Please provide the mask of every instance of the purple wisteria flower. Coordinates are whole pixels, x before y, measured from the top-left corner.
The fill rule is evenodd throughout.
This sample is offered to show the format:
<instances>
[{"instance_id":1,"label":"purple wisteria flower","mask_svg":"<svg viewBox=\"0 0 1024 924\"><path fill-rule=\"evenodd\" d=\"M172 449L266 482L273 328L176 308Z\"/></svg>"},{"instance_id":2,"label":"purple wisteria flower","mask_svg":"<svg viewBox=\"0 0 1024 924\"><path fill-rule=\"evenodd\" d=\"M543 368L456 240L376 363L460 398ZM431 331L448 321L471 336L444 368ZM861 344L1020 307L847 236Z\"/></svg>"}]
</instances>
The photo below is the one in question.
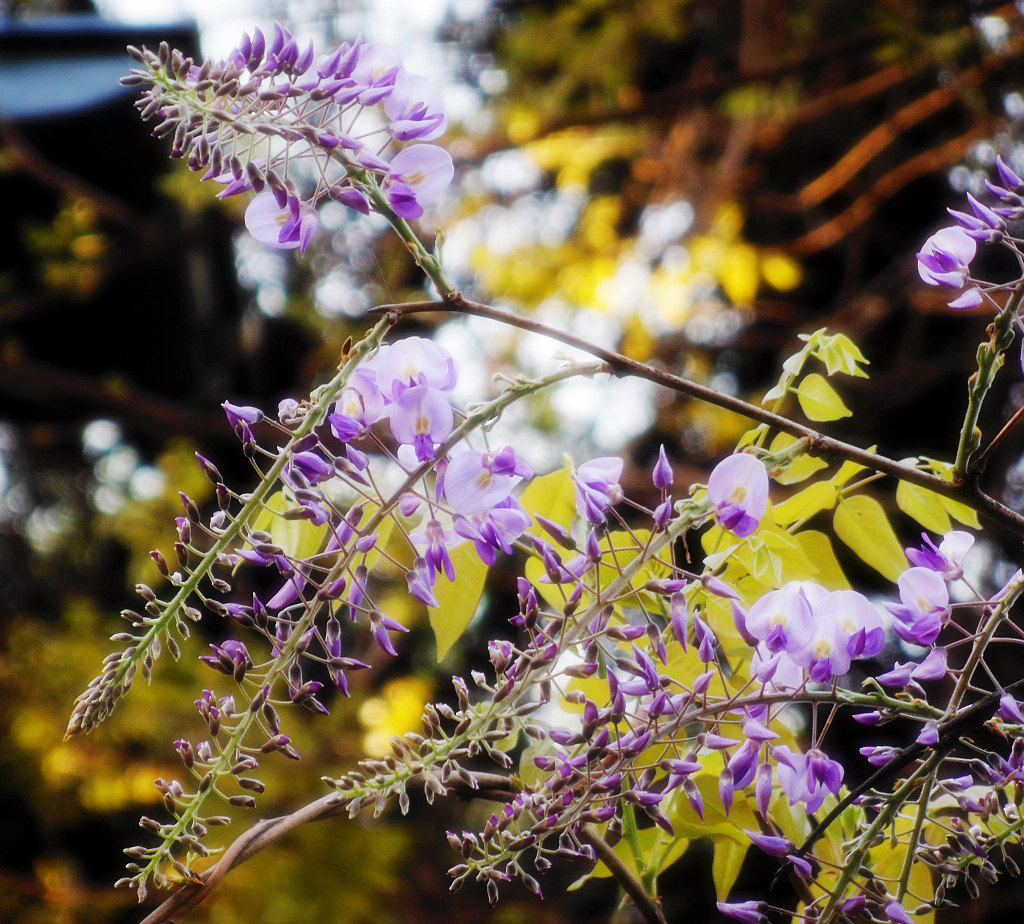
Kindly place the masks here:
<instances>
[{"instance_id":1,"label":"purple wisteria flower","mask_svg":"<svg viewBox=\"0 0 1024 924\"><path fill-rule=\"evenodd\" d=\"M715 516L718 524L741 538L751 535L758 527L767 509L768 495L768 475L763 462L754 456L746 453L737 453L721 461L712 472L707 485L708 496L715 509Z\"/></svg>"},{"instance_id":2,"label":"purple wisteria flower","mask_svg":"<svg viewBox=\"0 0 1024 924\"><path fill-rule=\"evenodd\" d=\"M124 82L151 85L137 105L144 119L161 118L153 134L173 137L172 156L185 158L190 169L222 184L221 197L252 191L259 194L246 212L246 225L257 239L275 248L306 250L316 231L316 205L328 197L361 212L392 210L402 218L415 218L446 189L455 173L450 155L438 146L420 143L440 137L448 126L438 91L424 77L406 71L397 48L359 41L343 44L330 54L317 55L311 43L303 50L288 30L276 23L270 35L257 30L245 35L225 59L196 63L177 52L161 55L145 49L129 49L139 65ZM369 108L377 108L377 117L363 115Z\"/></svg>"},{"instance_id":3,"label":"purple wisteria flower","mask_svg":"<svg viewBox=\"0 0 1024 924\"><path fill-rule=\"evenodd\" d=\"M958 580L963 574L962 561L974 543L974 536L964 531L954 530L947 533L937 547L927 534L921 533L925 544L920 548L909 548L905 550L908 558L914 565L930 569L938 573L947 580Z\"/></svg>"},{"instance_id":4,"label":"purple wisteria flower","mask_svg":"<svg viewBox=\"0 0 1024 924\"><path fill-rule=\"evenodd\" d=\"M899 638L912 644L930 646L948 620L950 615L948 591L945 582L939 574L928 568L917 566L908 569L899 576L898 584L902 604L886 604L894 616L893 627Z\"/></svg>"},{"instance_id":5,"label":"purple wisteria flower","mask_svg":"<svg viewBox=\"0 0 1024 924\"><path fill-rule=\"evenodd\" d=\"M454 167L451 157L446 150L435 145L417 144L402 150L391 160L383 186L389 201L396 214L403 218L417 218L422 215L424 206L437 200L451 182L454 175Z\"/></svg>"},{"instance_id":6,"label":"purple wisteria flower","mask_svg":"<svg viewBox=\"0 0 1024 924\"><path fill-rule=\"evenodd\" d=\"M298 249L304 255L317 229L318 221L315 207L289 195L284 205L279 204L275 195L270 192L264 192L253 198L245 212L246 229L260 242L277 249Z\"/></svg>"},{"instance_id":7,"label":"purple wisteria flower","mask_svg":"<svg viewBox=\"0 0 1024 924\"><path fill-rule=\"evenodd\" d=\"M838 795L845 771L841 763L830 758L817 748L812 748L802 754L792 752L787 746L781 745L773 748L773 754L778 762L777 771L780 785L792 804L804 803L808 812L816 812L829 794Z\"/></svg>"},{"instance_id":8,"label":"purple wisteria flower","mask_svg":"<svg viewBox=\"0 0 1024 924\"><path fill-rule=\"evenodd\" d=\"M606 521L606 511L623 497L619 482L623 468L623 461L616 457L603 457L583 463L579 466L574 476L577 510L593 525L603 525Z\"/></svg>"},{"instance_id":9,"label":"purple wisteria flower","mask_svg":"<svg viewBox=\"0 0 1024 924\"><path fill-rule=\"evenodd\" d=\"M970 277L969 265L976 253L977 244L973 237L961 227L954 226L941 229L931 236L917 254L918 270L921 277L926 284L955 289L959 289L966 285ZM981 292L973 287L949 304L952 308L973 308L982 302Z\"/></svg>"}]
</instances>

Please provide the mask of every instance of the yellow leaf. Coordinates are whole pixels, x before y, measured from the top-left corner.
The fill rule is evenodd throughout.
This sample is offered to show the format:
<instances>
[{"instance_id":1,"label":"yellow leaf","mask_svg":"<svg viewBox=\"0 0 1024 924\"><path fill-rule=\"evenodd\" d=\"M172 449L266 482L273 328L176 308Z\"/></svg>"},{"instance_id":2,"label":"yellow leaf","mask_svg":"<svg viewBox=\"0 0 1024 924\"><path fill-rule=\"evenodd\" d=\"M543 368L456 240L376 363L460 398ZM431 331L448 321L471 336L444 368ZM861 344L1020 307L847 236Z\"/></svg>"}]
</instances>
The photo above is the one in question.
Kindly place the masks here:
<instances>
[{"instance_id":1,"label":"yellow leaf","mask_svg":"<svg viewBox=\"0 0 1024 924\"><path fill-rule=\"evenodd\" d=\"M831 421L849 416L853 413L847 408L838 394L824 377L817 373L810 373L803 378L795 391L802 410L811 421Z\"/></svg>"},{"instance_id":2,"label":"yellow leaf","mask_svg":"<svg viewBox=\"0 0 1024 924\"><path fill-rule=\"evenodd\" d=\"M904 552L880 503L865 494L841 499L833 519L833 523L836 534L855 554L894 583L908 566Z\"/></svg>"},{"instance_id":3,"label":"yellow leaf","mask_svg":"<svg viewBox=\"0 0 1024 924\"><path fill-rule=\"evenodd\" d=\"M317 526L307 519L286 519L281 514L298 506L297 502L287 496L284 491L277 491L266 500L263 507L254 519L252 525L254 529L262 530L270 534L272 543L282 549L287 556L297 559L305 559L317 553L322 548L327 530L327 526Z\"/></svg>"},{"instance_id":4,"label":"yellow leaf","mask_svg":"<svg viewBox=\"0 0 1024 924\"><path fill-rule=\"evenodd\" d=\"M896 501L901 510L921 524L926 529L939 534L944 534L952 528L949 516L944 506L942 497L929 490L905 481L900 481L897 486Z\"/></svg>"},{"instance_id":5,"label":"yellow leaf","mask_svg":"<svg viewBox=\"0 0 1024 924\"><path fill-rule=\"evenodd\" d=\"M533 479L520 496L520 503L530 515L539 514L567 529L571 526L576 514L575 487L569 465L545 475ZM534 525L529 532L542 537L546 535L541 527Z\"/></svg>"},{"instance_id":6,"label":"yellow leaf","mask_svg":"<svg viewBox=\"0 0 1024 924\"><path fill-rule=\"evenodd\" d=\"M715 841L712 873L718 901L726 901L729 894L738 877L743 861L748 850L749 844L726 838Z\"/></svg>"},{"instance_id":7,"label":"yellow leaf","mask_svg":"<svg viewBox=\"0 0 1024 924\"><path fill-rule=\"evenodd\" d=\"M785 527L808 519L820 511L833 509L837 499L837 492L835 486L827 482L816 482L779 504L772 506L771 511L774 521L780 526Z\"/></svg>"},{"instance_id":8,"label":"yellow leaf","mask_svg":"<svg viewBox=\"0 0 1024 924\"><path fill-rule=\"evenodd\" d=\"M829 537L824 533L812 530L803 530L793 535L808 559L817 570L813 580L830 589L849 589L850 586L835 556Z\"/></svg>"},{"instance_id":9,"label":"yellow leaf","mask_svg":"<svg viewBox=\"0 0 1024 924\"><path fill-rule=\"evenodd\" d=\"M826 468L828 464L820 458L808 455L801 455L787 469L772 476L776 482L783 485L789 485L799 483L821 469ZM788 434L778 434L773 440L770 447L770 452L777 453L787 448L796 442L796 438Z\"/></svg>"},{"instance_id":10,"label":"yellow leaf","mask_svg":"<svg viewBox=\"0 0 1024 924\"><path fill-rule=\"evenodd\" d=\"M456 581L450 582L441 575L432 589L439 605L428 609L429 621L434 632L437 646L437 661L441 661L475 615L484 588L488 567L480 558L472 542L465 542L450 551L450 555L456 571Z\"/></svg>"}]
</instances>

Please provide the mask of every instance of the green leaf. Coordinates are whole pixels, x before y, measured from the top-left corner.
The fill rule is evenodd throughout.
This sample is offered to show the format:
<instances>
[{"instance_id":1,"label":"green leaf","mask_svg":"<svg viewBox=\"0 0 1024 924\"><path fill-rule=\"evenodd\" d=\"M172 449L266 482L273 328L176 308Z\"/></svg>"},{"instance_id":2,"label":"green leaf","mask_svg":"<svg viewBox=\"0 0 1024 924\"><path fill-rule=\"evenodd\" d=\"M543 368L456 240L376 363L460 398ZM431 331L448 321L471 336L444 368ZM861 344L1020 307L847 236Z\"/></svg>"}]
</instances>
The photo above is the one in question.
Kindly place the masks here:
<instances>
[{"instance_id":1,"label":"green leaf","mask_svg":"<svg viewBox=\"0 0 1024 924\"><path fill-rule=\"evenodd\" d=\"M896 501L901 510L933 533L944 534L952 528L949 515L945 508L942 497L920 486L901 480L897 486Z\"/></svg>"},{"instance_id":2,"label":"green leaf","mask_svg":"<svg viewBox=\"0 0 1024 924\"><path fill-rule=\"evenodd\" d=\"M838 394L823 376L817 373L810 373L802 379L795 391L803 413L812 421L832 421L849 416L853 413L847 408Z\"/></svg>"},{"instance_id":3,"label":"green leaf","mask_svg":"<svg viewBox=\"0 0 1024 924\"><path fill-rule=\"evenodd\" d=\"M895 582L908 565L903 549L880 503L866 494L841 499L833 519L833 523L836 534L856 555L891 581Z\"/></svg>"},{"instance_id":4,"label":"green leaf","mask_svg":"<svg viewBox=\"0 0 1024 924\"><path fill-rule=\"evenodd\" d=\"M488 567L480 558L472 542L465 542L450 551L450 555L456 571L456 580L452 583L443 577L439 578L433 589L439 607L428 607L429 622L434 632L437 646L437 661L442 660L473 618L483 593Z\"/></svg>"}]
</instances>

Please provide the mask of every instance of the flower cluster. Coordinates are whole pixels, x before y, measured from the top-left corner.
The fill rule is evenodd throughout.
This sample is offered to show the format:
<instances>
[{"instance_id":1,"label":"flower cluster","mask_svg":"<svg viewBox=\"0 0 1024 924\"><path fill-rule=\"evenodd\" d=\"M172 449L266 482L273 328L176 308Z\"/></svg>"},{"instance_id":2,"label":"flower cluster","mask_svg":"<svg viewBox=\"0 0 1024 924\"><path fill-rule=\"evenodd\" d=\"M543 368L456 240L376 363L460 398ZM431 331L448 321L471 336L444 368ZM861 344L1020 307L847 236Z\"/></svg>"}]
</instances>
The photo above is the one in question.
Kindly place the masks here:
<instances>
[{"instance_id":1,"label":"flower cluster","mask_svg":"<svg viewBox=\"0 0 1024 924\"><path fill-rule=\"evenodd\" d=\"M389 209L400 218L415 218L446 189L454 174L451 157L443 148L427 143L440 137L448 127L437 90L423 77L407 71L396 48L359 41L343 44L330 54L316 54L311 44L301 49L293 35L276 23L269 37L254 29L224 60L197 63L162 44L158 52L132 48L131 53L141 66L122 82L151 85L136 105L144 118L160 118L154 134L173 137L172 156L187 158L188 168L222 184L221 197L252 191L257 193L246 211L246 226L256 238L273 247L306 249L317 229L316 204L329 197L363 213Z\"/></svg>"},{"instance_id":2,"label":"flower cluster","mask_svg":"<svg viewBox=\"0 0 1024 924\"><path fill-rule=\"evenodd\" d=\"M969 266L976 256L978 243L1002 243L1019 256L1024 242L1010 233L1006 224L1024 219L1024 181L998 156L996 164L1000 184L986 181L987 190L999 203L990 207L968 193L966 197L971 212L948 209L957 224L939 230L928 239L917 255L918 270L923 281L930 285L964 291L948 305L955 309L970 309L980 306L988 293L1004 287L974 279Z\"/></svg>"}]
</instances>

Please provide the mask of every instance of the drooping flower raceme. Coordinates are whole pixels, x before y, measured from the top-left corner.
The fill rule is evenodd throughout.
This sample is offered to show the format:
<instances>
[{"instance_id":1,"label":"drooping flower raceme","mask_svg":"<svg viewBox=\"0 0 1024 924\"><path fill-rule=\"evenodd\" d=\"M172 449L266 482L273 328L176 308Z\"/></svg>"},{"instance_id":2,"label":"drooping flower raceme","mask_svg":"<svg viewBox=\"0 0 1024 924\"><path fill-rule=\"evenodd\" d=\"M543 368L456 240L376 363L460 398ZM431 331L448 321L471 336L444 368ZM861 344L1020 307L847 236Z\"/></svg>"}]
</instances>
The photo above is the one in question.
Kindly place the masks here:
<instances>
[{"instance_id":1,"label":"drooping flower raceme","mask_svg":"<svg viewBox=\"0 0 1024 924\"><path fill-rule=\"evenodd\" d=\"M317 55L311 43L303 50L290 32L277 24L268 36L256 28L224 60L198 63L162 45L157 54L147 49L129 49L140 66L122 81L128 85L151 83L137 104L144 118L161 118L153 134L173 137L172 156L186 158L189 168L223 184L220 198L250 191L258 193L246 212L246 226L257 239L275 248L305 250L316 231L316 204L329 197L361 212L391 209L402 218L415 218L444 191L454 175L451 157L443 148L425 142L438 138L448 125L436 89L423 77L405 71L399 51L389 46L362 42L344 43L332 53Z\"/></svg>"}]
</instances>

